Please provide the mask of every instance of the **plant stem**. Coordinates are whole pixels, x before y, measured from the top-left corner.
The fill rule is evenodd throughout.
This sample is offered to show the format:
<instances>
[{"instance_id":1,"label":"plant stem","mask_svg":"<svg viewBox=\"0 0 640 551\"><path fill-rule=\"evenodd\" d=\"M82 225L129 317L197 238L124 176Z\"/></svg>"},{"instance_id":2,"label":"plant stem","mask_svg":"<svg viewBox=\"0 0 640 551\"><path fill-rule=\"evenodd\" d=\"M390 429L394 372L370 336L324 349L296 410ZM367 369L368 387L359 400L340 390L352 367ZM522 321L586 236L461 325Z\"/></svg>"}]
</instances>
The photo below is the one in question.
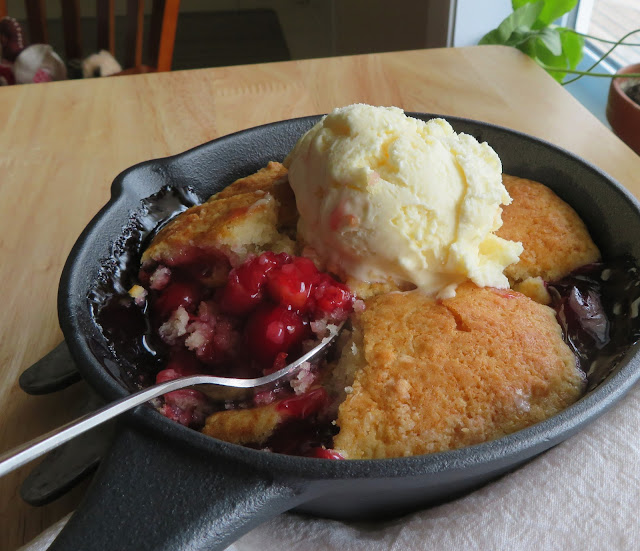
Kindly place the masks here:
<instances>
[{"instance_id":1,"label":"plant stem","mask_svg":"<svg viewBox=\"0 0 640 551\"><path fill-rule=\"evenodd\" d=\"M559 69L550 69L560 72L564 72L579 75L569 80L561 83L564 85L574 82L578 80L584 76L602 76L602 74L591 73L591 70L595 68L599 63L609 56L614 49L619 45L623 43L626 38L640 31L640 29L636 29L626 34L620 39L605 53L585 71L574 71ZM608 76L613 77L613 74Z\"/></svg>"},{"instance_id":2,"label":"plant stem","mask_svg":"<svg viewBox=\"0 0 640 551\"><path fill-rule=\"evenodd\" d=\"M539 63L540 66L547 71L561 72L563 73L574 74L582 76L604 77L609 78L640 78L640 73L622 73L618 74L604 73L594 73L589 71L569 70L571 69L560 68L549 66ZM561 83L564 85L578 79L572 79L572 80Z\"/></svg>"},{"instance_id":3,"label":"plant stem","mask_svg":"<svg viewBox=\"0 0 640 551\"><path fill-rule=\"evenodd\" d=\"M605 39L584 33L581 33L573 29L565 29L568 31L580 36L601 42L618 45L635 47L640 46L640 43L636 43L618 42L611 40ZM637 30L631 31L631 34L638 32L640 32L640 29L635 29Z\"/></svg>"}]
</instances>

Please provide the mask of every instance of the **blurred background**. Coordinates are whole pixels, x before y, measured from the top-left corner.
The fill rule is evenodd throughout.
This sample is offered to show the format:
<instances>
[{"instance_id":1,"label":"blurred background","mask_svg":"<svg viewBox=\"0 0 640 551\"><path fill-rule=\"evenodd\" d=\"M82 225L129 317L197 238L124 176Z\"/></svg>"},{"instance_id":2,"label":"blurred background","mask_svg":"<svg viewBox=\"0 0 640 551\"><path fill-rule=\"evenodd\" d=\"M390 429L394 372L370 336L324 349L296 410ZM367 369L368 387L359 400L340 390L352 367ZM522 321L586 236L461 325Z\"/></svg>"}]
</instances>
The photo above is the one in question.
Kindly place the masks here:
<instances>
[{"instance_id":1,"label":"blurred background","mask_svg":"<svg viewBox=\"0 0 640 551\"><path fill-rule=\"evenodd\" d=\"M173 70L227 65L434 47L473 45L513 10L510 0L363 0L182 0L176 36ZM616 40L625 33L640 27L640 0L579 0L575 10L563 25L600 37ZM58 52L63 50L60 0L45 0L51 43ZM87 52L95 42L95 0L79 0ZM624 65L640 59L640 47L620 47L611 57L613 64ZM26 24L25 0L6 0L9 14ZM126 0L115 0L116 14L123 20L126 9ZM593 42L596 51L602 50L602 44ZM152 1L145 2L146 11L150 12Z\"/></svg>"},{"instance_id":2,"label":"blurred background","mask_svg":"<svg viewBox=\"0 0 640 551\"><path fill-rule=\"evenodd\" d=\"M173 70L255 63L398 50L474 45L487 32L496 27L513 10L511 0L293 0L181 0L172 65ZM559 23L585 33L615 41L631 30L640 28L640 0L578 0L575 9ZM604 112L610 79L589 77L570 85L566 88L606 124ZM43 0L48 20L50 43L57 52L64 52L60 0ZM618 47L598 68L599 72L612 73L626 65L640 62L640 46ZM94 0L79 0L82 16L83 52L95 51L96 24ZM587 39L582 69L587 69L611 46L607 43ZM123 25L117 25L126 12L127 0L114 0L116 12L116 60L123 57ZM6 0L8 13L22 22L27 30L25 0ZM640 32L629 39L640 44ZM145 9L150 14L151 0L146 0Z\"/></svg>"},{"instance_id":3,"label":"blurred background","mask_svg":"<svg viewBox=\"0 0 640 551\"><path fill-rule=\"evenodd\" d=\"M442 9L447 2L418 0L396 0L392 3L366 0L181 0L173 60L173 70L297 59L393 50L413 49L446 45L447 9ZM56 51L64 52L63 43L60 0L45 1L49 32L49 41ZM95 0L80 0L83 36L86 45L83 51L90 52L95 46ZM118 24L126 12L126 0L116 0L116 59L121 55L123 26ZM7 0L8 13L23 23L28 37L24 0ZM145 2L145 10L150 14L151 0Z\"/></svg>"}]
</instances>

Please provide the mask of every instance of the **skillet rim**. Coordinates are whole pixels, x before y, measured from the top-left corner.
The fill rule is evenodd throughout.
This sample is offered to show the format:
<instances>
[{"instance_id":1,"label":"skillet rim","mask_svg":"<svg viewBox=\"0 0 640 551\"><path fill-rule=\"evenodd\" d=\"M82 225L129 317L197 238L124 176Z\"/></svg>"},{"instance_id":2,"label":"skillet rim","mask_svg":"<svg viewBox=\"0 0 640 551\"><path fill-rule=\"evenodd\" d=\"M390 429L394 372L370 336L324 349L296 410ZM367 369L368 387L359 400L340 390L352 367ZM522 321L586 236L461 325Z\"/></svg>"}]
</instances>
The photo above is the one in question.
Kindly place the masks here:
<instances>
[{"instance_id":1,"label":"skillet rim","mask_svg":"<svg viewBox=\"0 0 640 551\"><path fill-rule=\"evenodd\" d=\"M606 411L622 398L640 378L640 342L630 349L611 375L594 390L555 416L527 428L495 440L455 450L409 457L380 459L329 461L264 452L218 440L169 420L150 407L140 406L127 415L128 420L176 443L186 444L196 450L248 464L265 470L308 479L383 478L405 477L484 468L496 464L515 466L570 437ZM114 399L129 394L97 360L84 340L85 333L74 307L75 301L87 300L73 293L77 274L87 267L82 261L87 249L91 249L96 237L96 227L118 208L127 194L122 182L142 169L155 167L166 168L176 161L202 152L211 147L248 136L296 126L310 126L323 115L312 115L273 122L242 130L215 139L175 155L138 163L120 173L112 182L110 199L83 230L70 252L61 276L58 294L59 321L72 356L83 377L103 398ZM423 119L441 117L453 124L461 123L474 125L531 142L582 165L597 176L609 193L619 193L640 219L640 202L626 189L603 171L576 155L547 141L525 133L494 124L462 117L407 111L407 115ZM94 258L94 263L103 260Z\"/></svg>"}]
</instances>

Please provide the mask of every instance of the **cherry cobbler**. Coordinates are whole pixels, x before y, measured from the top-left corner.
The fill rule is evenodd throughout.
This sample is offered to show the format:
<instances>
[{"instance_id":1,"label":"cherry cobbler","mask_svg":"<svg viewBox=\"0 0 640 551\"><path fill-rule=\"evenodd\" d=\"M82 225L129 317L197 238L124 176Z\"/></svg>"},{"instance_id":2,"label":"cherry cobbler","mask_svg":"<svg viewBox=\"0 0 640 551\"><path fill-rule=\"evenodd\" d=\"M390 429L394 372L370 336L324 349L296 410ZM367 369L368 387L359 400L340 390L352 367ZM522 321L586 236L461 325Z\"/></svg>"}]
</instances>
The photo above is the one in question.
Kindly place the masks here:
<instances>
[{"instance_id":1,"label":"cherry cobbler","mask_svg":"<svg viewBox=\"0 0 640 551\"><path fill-rule=\"evenodd\" d=\"M504 208L501 236L523 243L521 261L506 270L512 289L481 288L469 282L460 286L453 298L437 299L393 282L366 283L329 270L296 234L297 209L283 164L272 162L256 173L239 180L201 204L189 208L165 224L144 248L136 280L128 288L128 297L118 296L118 316L110 305L98 319L109 339L136 343L140 369L136 383L141 386L198 373L251 378L276 371L314 346L331 328L348 321L329 356L306 366L293 381L258 393L249 402L217 402L195 390L172 391L156 402L157 409L168 418L214 437L257 449L322 458L372 458L405 456L453 449L494 439L539 422L569 406L604 376L637 334L624 323L630 300L616 288L638 276L632 263L601 264L600 253L574 210L542 184L508 176L503 177L514 203ZM137 323L121 328L124 313Z\"/></svg>"}]
</instances>

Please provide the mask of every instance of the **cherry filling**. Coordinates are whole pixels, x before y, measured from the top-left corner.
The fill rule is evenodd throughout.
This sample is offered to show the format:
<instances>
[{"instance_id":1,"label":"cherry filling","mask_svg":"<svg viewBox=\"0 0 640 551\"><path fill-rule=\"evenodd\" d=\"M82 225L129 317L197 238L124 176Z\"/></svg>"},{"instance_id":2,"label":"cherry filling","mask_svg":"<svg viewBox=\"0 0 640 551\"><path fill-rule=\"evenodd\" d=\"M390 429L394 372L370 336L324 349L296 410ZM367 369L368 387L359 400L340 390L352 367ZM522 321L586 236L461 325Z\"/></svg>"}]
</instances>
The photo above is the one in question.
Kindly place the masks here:
<instances>
[{"instance_id":1,"label":"cherry filling","mask_svg":"<svg viewBox=\"0 0 640 551\"><path fill-rule=\"evenodd\" d=\"M347 287L328 274L319 272L311 260L282 253L264 252L231 269L223 286L215 288L208 283L206 274L216 270L193 269L190 265L158 266L151 272L142 269L139 278L147 288L147 310L153 332L160 337L167 363L156 375L157 383L196 373L204 373L236 377L255 377L278 370L303 353L315 339L324 337L327 324L342 322L352 311L354 298ZM269 400L282 399L278 406L286 418L284 434L292 432L291 426L318 424L318 420L328 409L328 399L325 390L317 389L298 396L292 390L270 394ZM167 393L160 409L166 416L185 425L199 428L216 407L201 393L190 389ZM315 446L308 442L303 446L305 450L320 449L331 439L317 436ZM273 444L276 448L292 450L297 446L278 442L285 436L276 436ZM255 398L257 402L266 398L262 395Z\"/></svg>"},{"instance_id":2,"label":"cherry filling","mask_svg":"<svg viewBox=\"0 0 640 551\"><path fill-rule=\"evenodd\" d=\"M176 278L157 296L154 306L154 310L159 319L167 320L173 312L182 307L189 311L193 311L200 301L202 293L201 286L194 281L186 279L181 280Z\"/></svg>"},{"instance_id":3,"label":"cherry filling","mask_svg":"<svg viewBox=\"0 0 640 551\"><path fill-rule=\"evenodd\" d=\"M556 311L558 321L562 328L565 340L575 353L581 368L586 373L588 383L587 390L591 390L601 383L618 364L632 344L640 338L640 319L638 308L640 301L640 282L638 268L630 257L621 257L605 263L591 264L578 269L561 280L548 284L548 289L552 297L552 306Z\"/></svg>"},{"instance_id":4,"label":"cherry filling","mask_svg":"<svg viewBox=\"0 0 640 551\"><path fill-rule=\"evenodd\" d=\"M316 321L339 322L346 319L352 308L353 298L347 287L327 274L320 273L310 260L281 253L266 252L248 260L230 271L225 285L217 290L192 276L194 272L181 266L172 269L160 265L150 277L150 316L163 341L170 346L172 352L186 348L194 354L200 362L229 375L259 376L283 365L291 355L300 355L304 341L314 337L311 324Z\"/></svg>"},{"instance_id":5,"label":"cherry filling","mask_svg":"<svg viewBox=\"0 0 640 551\"><path fill-rule=\"evenodd\" d=\"M277 409L289 415L300 419L304 419L325 409L329 404L329 398L325 389L321 387L318 387L301 396L297 396L286 399L278 403Z\"/></svg>"}]
</instances>

